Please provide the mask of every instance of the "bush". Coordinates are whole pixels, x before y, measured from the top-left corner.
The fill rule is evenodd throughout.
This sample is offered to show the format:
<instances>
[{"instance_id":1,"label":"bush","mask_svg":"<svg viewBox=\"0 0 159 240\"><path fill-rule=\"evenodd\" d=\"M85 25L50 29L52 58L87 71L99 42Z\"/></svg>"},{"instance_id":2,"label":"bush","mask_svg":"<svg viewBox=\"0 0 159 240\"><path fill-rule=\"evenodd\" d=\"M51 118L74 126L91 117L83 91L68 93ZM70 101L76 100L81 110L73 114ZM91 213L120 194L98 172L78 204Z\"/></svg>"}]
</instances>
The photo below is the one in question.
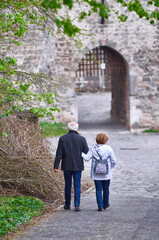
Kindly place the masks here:
<instances>
[{"instance_id":1,"label":"bush","mask_svg":"<svg viewBox=\"0 0 159 240\"><path fill-rule=\"evenodd\" d=\"M41 135L37 124L32 124L24 120L17 119L16 115L11 117L6 118L0 126L0 132L4 132L6 134L0 136L0 192L1 196L5 195L9 193L10 195L19 194L34 196L48 201L55 202L59 202L63 197L63 177L62 173L56 174L53 170L53 163L54 157L50 153L47 148L44 144L42 135Z\"/></svg>"}]
</instances>

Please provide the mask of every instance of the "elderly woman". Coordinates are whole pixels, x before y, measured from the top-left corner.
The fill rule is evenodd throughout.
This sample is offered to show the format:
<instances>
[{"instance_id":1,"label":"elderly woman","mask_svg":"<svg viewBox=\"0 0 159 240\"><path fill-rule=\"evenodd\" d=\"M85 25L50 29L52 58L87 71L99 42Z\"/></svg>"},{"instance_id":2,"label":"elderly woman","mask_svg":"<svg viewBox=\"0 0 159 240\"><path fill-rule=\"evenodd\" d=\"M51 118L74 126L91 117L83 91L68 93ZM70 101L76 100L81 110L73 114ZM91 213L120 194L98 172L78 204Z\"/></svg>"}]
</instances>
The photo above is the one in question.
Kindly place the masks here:
<instances>
[{"instance_id":1,"label":"elderly woman","mask_svg":"<svg viewBox=\"0 0 159 240\"><path fill-rule=\"evenodd\" d=\"M90 148L87 154L83 153L82 154L83 160L88 161L92 159L91 172L91 177L94 181L96 189L96 198L98 207L98 211L102 211L102 209L106 209L110 206L109 201L109 190L110 180L112 177L112 168L115 166L116 162L115 154L110 146L106 144L108 140L108 136L107 135L103 133L99 133L96 137L96 143L98 144L95 144L91 147ZM98 163L100 163L100 166L98 170L98 172L96 168ZM104 169L102 166L103 163Z\"/></svg>"}]
</instances>

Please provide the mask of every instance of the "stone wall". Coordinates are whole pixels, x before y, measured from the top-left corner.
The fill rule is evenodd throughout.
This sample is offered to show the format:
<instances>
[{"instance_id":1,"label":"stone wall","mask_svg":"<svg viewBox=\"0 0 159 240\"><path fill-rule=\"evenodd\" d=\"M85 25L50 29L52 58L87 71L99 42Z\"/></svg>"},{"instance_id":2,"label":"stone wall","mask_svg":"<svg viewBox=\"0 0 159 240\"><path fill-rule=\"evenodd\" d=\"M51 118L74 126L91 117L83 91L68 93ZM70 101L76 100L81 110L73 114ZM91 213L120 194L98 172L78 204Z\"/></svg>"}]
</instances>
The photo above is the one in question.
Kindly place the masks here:
<instances>
[{"instance_id":1,"label":"stone wall","mask_svg":"<svg viewBox=\"0 0 159 240\"><path fill-rule=\"evenodd\" d=\"M60 97L60 105L61 113L56 114L56 120L67 122L71 120L78 120L77 107L75 92L76 72L77 71L82 58L92 49L103 46L110 48L117 52L122 58L125 63L126 69L126 86L124 90L125 97L126 121L127 128L138 128L159 127L159 44L158 40L159 36L159 25L152 26L146 20L138 18L135 14L131 13L127 22L125 23L118 22L113 16L103 24L100 24L100 18L94 14L91 20L86 20L83 26L87 28L88 32L92 34L92 37L84 39L84 47L82 52L74 48L72 44L68 44L65 40L59 37L52 36L33 27L26 37L26 41L20 48L12 49L12 52L18 60L19 66L21 67L26 63L27 68L36 72L44 71L46 73L50 75L54 75L63 77L63 83L59 91Z\"/></svg>"}]
</instances>

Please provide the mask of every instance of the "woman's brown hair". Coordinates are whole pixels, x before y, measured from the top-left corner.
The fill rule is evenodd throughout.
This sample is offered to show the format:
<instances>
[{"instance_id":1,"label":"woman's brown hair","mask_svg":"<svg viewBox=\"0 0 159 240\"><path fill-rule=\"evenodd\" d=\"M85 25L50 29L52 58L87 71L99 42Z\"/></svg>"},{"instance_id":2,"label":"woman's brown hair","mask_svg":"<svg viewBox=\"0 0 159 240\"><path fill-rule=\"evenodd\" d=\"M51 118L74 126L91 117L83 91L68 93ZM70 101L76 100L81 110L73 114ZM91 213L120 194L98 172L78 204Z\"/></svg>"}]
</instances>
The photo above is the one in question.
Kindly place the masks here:
<instances>
[{"instance_id":1,"label":"woman's brown hair","mask_svg":"<svg viewBox=\"0 0 159 240\"><path fill-rule=\"evenodd\" d=\"M103 133L99 133L98 135L97 133L96 140L97 144L105 144L108 140L108 136L107 135Z\"/></svg>"}]
</instances>

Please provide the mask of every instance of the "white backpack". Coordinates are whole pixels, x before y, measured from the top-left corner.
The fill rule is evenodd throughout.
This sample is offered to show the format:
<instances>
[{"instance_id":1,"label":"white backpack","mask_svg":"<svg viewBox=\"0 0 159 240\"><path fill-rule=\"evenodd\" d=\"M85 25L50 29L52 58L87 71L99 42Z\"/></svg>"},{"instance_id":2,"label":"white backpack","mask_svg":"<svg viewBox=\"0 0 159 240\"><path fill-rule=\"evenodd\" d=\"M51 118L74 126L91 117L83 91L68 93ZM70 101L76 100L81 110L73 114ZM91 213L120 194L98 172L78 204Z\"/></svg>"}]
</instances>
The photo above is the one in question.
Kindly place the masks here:
<instances>
[{"instance_id":1,"label":"white backpack","mask_svg":"<svg viewBox=\"0 0 159 240\"><path fill-rule=\"evenodd\" d=\"M104 174L104 175L108 174L108 161L106 161L110 158L108 157L107 159L103 160L102 159L102 158L96 150L96 152L98 155L100 159L97 159L94 155L93 158L95 160L94 173L97 174Z\"/></svg>"}]
</instances>

